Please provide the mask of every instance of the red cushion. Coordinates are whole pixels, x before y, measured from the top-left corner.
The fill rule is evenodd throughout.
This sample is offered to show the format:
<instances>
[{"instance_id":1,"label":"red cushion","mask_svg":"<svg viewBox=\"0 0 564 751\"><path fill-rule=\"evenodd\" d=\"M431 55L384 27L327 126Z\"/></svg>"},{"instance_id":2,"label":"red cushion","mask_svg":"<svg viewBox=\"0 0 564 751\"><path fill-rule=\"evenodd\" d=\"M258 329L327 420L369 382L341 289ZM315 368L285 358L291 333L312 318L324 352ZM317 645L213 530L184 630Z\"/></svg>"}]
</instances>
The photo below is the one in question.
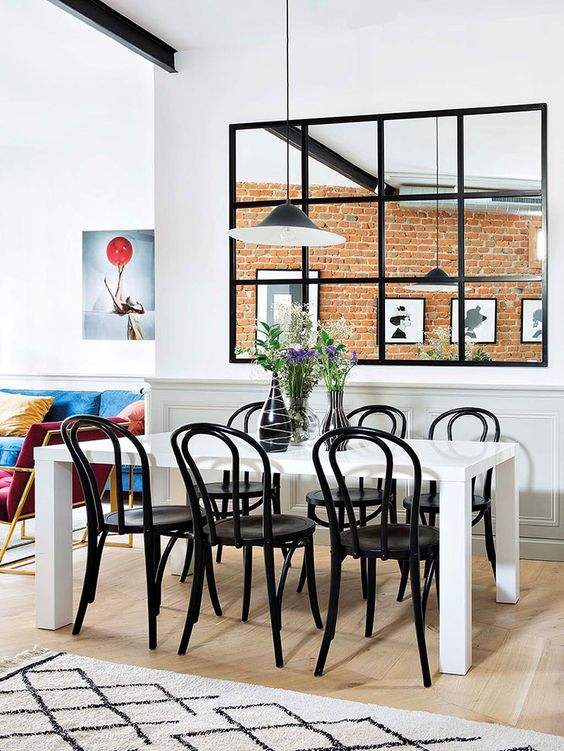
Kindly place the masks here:
<instances>
[{"instance_id":1,"label":"red cushion","mask_svg":"<svg viewBox=\"0 0 564 751\"><path fill-rule=\"evenodd\" d=\"M128 405L119 413L118 417L129 421L129 431L134 435L140 435L145 433L145 405L144 400L137 400Z\"/></svg>"},{"instance_id":2,"label":"red cushion","mask_svg":"<svg viewBox=\"0 0 564 751\"><path fill-rule=\"evenodd\" d=\"M44 445L56 445L62 443L62 437L60 433L61 422L46 422L33 425L26 436L16 463L16 467L27 468L34 468L33 452L36 447ZM3 475L14 475L10 478L0 476L0 519L8 522L13 519L28 482L30 472L2 472ZM92 465L100 494L107 483L111 469L111 465ZM35 514L35 490L33 481L21 513L26 516ZM73 504L80 503L84 498L78 477L73 468L73 487L72 496ZM79 432L79 441L96 440L107 438L102 432L97 430ZM113 422L123 422L118 418L109 418Z\"/></svg>"}]
</instances>

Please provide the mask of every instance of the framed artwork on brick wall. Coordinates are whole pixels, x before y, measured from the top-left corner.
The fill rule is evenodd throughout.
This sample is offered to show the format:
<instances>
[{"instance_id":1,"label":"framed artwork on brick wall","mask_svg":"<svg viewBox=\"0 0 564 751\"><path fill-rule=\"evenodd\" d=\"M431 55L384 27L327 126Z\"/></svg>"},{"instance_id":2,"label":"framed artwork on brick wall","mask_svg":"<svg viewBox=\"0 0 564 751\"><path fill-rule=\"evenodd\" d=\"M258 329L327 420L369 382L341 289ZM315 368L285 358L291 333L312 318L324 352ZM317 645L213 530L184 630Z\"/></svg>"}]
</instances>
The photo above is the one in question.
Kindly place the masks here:
<instances>
[{"instance_id":1,"label":"framed artwork on brick wall","mask_svg":"<svg viewBox=\"0 0 564 751\"><path fill-rule=\"evenodd\" d=\"M271 284L257 285L256 306L256 320L273 325L280 322L285 309L293 304L302 302L302 295L301 272L297 271L284 270L258 269L256 273L257 280L272 280ZM312 319L316 324L318 316L318 296L316 287L313 294L310 293L309 306ZM310 275L313 279L318 279L318 271L311 270ZM296 278L296 284L285 281L276 282L276 280L287 280Z\"/></svg>"},{"instance_id":2,"label":"framed artwork on brick wall","mask_svg":"<svg viewBox=\"0 0 564 751\"><path fill-rule=\"evenodd\" d=\"M497 328L497 299L471 299L465 299L464 306L464 327L465 339L474 343L495 343ZM451 299L451 342L458 343L458 299Z\"/></svg>"},{"instance_id":3,"label":"framed artwork on brick wall","mask_svg":"<svg viewBox=\"0 0 564 751\"><path fill-rule=\"evenodd\" d=\"M386 298L385 303L385 344L418 343L422 343L424 339L425 303L424 298Z\"/></svg>"},{"instance_id":4,"label":"framed artwork on brick wall","mask_svg":"<svg viewBox=\"0 0 564 751\"><path fill-rule=\"evenodd\" d=\"M542 300L538 299L523 299L521 313L521 340L523 343L536 342L541 342L543 334L542 305Z\"/></svg>"}]
</instances>

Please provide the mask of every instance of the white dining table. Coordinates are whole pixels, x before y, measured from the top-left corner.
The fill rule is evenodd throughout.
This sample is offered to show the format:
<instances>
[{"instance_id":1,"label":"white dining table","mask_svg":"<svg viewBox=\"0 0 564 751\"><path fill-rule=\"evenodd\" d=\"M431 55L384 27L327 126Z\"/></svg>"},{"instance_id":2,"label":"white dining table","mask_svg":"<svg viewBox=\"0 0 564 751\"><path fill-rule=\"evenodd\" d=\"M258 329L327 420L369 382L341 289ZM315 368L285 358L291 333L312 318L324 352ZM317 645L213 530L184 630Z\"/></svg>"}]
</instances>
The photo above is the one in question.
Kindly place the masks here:
<instances>
[{"instance_id":1,"label":"white dining table","mask_svg":"<svg viewBox=\"0 0 564 751\"><path fill-rule=\"evenodd\" d=\"M516 475L517 443L489 442L408 440L421 462L424 480L437 480L441 496L440 531L440 580L441 596L439 622L440 672L464 675L472 666L472 479L491 468L495 468L496 567L496 603L514 604L519 600L519 502ZM36 626L43 629L58 629L71 623L73 618L72 506L72 462L65 445L35 448L36 484ZM346 477L380 478L385 470L381 452L372 445L355 445L343 452L338 460ZM270 454L272 470L286 476L315 476L310 444L289 447L286 452ZM170 433L149 434L141 438L155 478L176 465L170 442ZM221 470L230 467L226 446L208 435L195 440L193 453L201 470ZM89 462L102 464L113 463L113 450L108 440L81 443ZM405 452L392 445L394 459L393 478L408 481L412 476L412 469ZM242 468L261 472L256 457L245 443L240 443ZM123 445L123 464L138 464L137 452ZM153 503L164 501L153 496Z\"/></svg>"}]
</instances>

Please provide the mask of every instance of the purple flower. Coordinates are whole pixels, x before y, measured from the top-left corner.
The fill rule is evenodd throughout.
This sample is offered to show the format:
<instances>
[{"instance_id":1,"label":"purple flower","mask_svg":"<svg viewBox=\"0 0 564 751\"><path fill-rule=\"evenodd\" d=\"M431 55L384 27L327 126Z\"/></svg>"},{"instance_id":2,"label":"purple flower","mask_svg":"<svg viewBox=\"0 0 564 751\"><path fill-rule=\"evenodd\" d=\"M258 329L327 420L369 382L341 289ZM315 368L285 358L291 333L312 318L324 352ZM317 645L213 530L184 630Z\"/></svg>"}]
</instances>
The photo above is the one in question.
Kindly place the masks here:
<instances>
[{"instance_id":1,"label":"purple flower","mask_svg":"<svg viewBox=\"0 0 564 751\"><path fill-rule=\"evenodd\" d=\"M353 351L350 360L356 365L358 362L358 356L356 351Z\"/></svg>"},{"instance_id":2,"label":"purple flower","mask_svg":"<svg viewBox=\"0 0 564 751\"><path fill-rule=\"evenodd\" d=\"M334 362L337 358L337 347L334 345L327 345L326 350L330 362Z\"/></svg>"}]
</instances>

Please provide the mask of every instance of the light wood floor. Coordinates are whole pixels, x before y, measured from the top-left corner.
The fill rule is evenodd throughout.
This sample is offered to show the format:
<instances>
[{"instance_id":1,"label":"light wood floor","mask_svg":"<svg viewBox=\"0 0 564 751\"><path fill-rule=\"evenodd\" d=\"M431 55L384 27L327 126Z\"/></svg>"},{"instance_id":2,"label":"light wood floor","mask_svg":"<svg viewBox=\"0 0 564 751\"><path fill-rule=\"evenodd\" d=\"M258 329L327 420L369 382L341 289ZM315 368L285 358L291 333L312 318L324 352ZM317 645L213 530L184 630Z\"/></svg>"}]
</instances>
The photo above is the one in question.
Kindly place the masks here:
<instances>
[{"instance_id":1,"label":"light wood floor","mask_svg":"<svg viewBox=\"0 0 564 751\"><path fill-rule=\"evenodd\" d=\"M217 581L225 617L216 619L206 597L202 616L194 631L188 655L179 658L176 653L191 583L180 584L177 578L166 575L162 611L159 621L159 648L152 653L147 649L144 571L141 549L107 548L105 554L96 602L89 608L81 636L73 638L68 627L52 633L34 629L34 581L31 577L0 575L0 616L2 645L0 655L12 655L36 645L112 661L242 681L409 709L420 709L484 721L496 721L564 736L564 563L522 561L522 599L516 606L496 604L492 574L485 559L474 559L474 667L465 677L442 675L438 672L438 642L436 602L433 595L428 614L427 639L434 684L429 690L422 687L409 600L399 604L395 600L398 581L397 565L391 563L379 564L376 627L372 640L363 637L364 604L360 596L358 564L349 560L345 569L339 622L324 677L315 679L312 673L322 634L313 627L306 594L295 593L299 564L291 569L284 603L283 638L286 665L282 670L274 668L261 559L257 553L250 622L243 624L239 621L241 594L241 552L226 551L223 563L217 567ZM320 546L316 550L321 605L325 606L328 588L328 549ZM75 551L75 596L79 594L85 557L84 550Z\"/></svg>"}]
</instances>

